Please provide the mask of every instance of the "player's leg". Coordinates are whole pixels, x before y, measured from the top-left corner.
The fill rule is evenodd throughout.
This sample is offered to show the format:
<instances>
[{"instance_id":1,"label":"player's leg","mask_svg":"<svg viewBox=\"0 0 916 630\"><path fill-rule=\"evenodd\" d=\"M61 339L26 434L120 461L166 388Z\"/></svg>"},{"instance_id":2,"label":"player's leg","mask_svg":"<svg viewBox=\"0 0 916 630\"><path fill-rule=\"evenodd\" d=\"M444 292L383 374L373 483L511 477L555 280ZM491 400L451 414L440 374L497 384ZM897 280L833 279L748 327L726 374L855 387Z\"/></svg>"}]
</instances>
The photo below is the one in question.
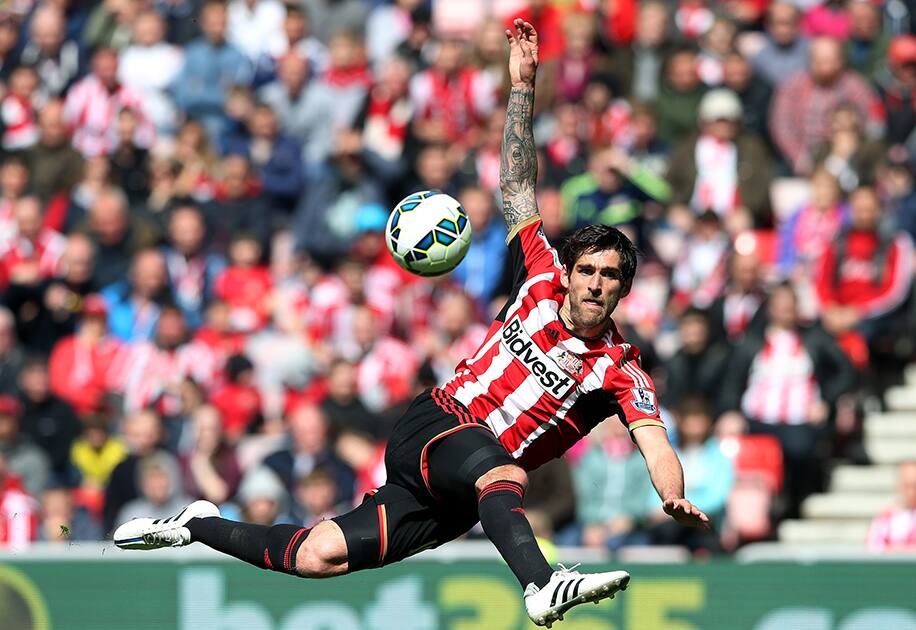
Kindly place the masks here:
<instances>
[{"instance_id":1,"label":"player's leg","mask_svg":"<svg viewBox=\"0 0 916 630\"><path fill-rule=\"evenodd\" d=\"M198 542L261 568L306 577L330 577L347 572L347 550L345 537L337 523L325 521L310 529L292 525L280 525L268 526L238 522L221 518L217 507L208 501L195 501L172 518L163 519L137 518L122 524L114 533L114 543L124 549L147 550L168 547L178 547Z\"/></svg>"}]
</instances>

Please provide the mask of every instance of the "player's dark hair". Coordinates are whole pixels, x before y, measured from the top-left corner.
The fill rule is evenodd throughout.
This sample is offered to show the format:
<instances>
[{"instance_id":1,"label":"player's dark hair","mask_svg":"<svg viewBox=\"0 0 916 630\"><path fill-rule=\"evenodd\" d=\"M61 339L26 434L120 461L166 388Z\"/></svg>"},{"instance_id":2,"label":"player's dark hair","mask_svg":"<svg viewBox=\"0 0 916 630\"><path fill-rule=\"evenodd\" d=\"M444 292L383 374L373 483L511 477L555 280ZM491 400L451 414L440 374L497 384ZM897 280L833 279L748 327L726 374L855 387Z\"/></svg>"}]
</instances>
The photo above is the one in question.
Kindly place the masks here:
<instances>
[{"instance_id":1,"label":"player's dark hair","mask_svg":"<svg viewBox=\"0 0 916 630\"><path fill-rule=\"evenodd\" d=\"M560 263L570 272L579 258L584 255L606 250L612 250L617 251L620 257L620 267L625 285L631 283L635 275L637 267L637 251L635 246L625 234L616 228L604 225L596 224L581 228L570 235L563 244L559 252Z\"/></svg>"}]
</instances>

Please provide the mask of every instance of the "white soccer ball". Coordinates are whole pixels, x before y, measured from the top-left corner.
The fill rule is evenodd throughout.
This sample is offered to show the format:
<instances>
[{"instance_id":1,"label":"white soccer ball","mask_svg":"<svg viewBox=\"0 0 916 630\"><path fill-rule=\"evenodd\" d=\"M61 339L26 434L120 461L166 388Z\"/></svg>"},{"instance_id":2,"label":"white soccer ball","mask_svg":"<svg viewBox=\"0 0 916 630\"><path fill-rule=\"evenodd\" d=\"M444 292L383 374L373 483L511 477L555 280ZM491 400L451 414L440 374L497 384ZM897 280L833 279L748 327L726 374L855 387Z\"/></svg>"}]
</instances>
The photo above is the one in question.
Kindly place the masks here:
<instances>
[{"instance_id":1,"label":"white soccer ball","mask_svg":"<svg viewBox=\"0 0 916 630\"><path fill-rule=\"evenodd\" d=\"M408 196L398 203L389 217L386 229L386 243L393 258L405 270L421 276L438 276L453 270L464 258L470 244L472 229L466 213L457 200L446 194L435 191L421 191Z\"/></svg>"}]
</instances>

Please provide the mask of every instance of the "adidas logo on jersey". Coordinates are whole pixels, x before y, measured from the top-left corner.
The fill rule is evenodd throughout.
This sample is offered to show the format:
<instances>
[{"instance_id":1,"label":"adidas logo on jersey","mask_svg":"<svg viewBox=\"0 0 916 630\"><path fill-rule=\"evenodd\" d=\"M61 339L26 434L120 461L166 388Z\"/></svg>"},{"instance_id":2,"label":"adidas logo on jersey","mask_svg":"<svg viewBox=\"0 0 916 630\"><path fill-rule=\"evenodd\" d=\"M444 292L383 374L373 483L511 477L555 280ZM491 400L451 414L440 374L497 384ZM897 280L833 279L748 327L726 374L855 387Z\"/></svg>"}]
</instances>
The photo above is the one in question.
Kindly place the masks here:
<instances>
[{"instance_id":1,"label":"adidas logo on jersey","mask_svg":"<svg viewBox=\"0 0 916 630\"><path fill-rule=\"evenodd\" d=\"M502 328L502 344L515 358L519 359L529 372L535 376L543 389L558 399L563 399L577 383L552 359L535 344L523 327L520 318L516 316Z\"/></svg>"}]
</instances>

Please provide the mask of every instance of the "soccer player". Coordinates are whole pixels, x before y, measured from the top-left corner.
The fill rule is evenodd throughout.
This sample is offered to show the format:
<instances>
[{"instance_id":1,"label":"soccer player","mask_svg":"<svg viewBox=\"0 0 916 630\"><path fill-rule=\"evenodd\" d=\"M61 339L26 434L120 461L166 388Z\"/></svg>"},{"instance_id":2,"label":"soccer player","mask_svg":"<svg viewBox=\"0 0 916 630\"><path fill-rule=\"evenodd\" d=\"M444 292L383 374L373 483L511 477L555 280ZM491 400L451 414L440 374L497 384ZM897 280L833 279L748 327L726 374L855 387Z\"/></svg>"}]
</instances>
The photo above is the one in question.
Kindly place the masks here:
<instances>
[{"instance_id":1,"label":"soccer player","mask_svg":"<svg viewBox=\"0 0 916 630\"><path fill-rule=\"evenodd\" d=\"M537 163L532 127L535 76L538 60L537 34L529 23L516 19L513 31L507 31L511 83L501 165L501 191L516 286L477 353L459 364L454 377L444 386L419 394L393 430L386 451L387 484L366 495L360 507L307 529L291 525L262 526L223 520L214 504L199 500L168 520L134 519L115 531L115 544L124 549L151 549L199 542L259 567L308 578L324 578L387 565L459 537L478 521L521 584L528 616L538 625L550 625L576 604L612 597L627 586L630 576L624 570L584 575L564 568L554 572L541 554L523 510L528 471L560 455L602 421L623 421L643 455L665 511L681 524L708 528L709 518L684 498L683 468L667 439L651 379L639 366L639 351L622 339L610 317L620 299L629 293L636 268L636 249L619 230L597 224L572 234L558 255L545 238L536 206L535 187Z\"/></svg>"}]
</instances>

